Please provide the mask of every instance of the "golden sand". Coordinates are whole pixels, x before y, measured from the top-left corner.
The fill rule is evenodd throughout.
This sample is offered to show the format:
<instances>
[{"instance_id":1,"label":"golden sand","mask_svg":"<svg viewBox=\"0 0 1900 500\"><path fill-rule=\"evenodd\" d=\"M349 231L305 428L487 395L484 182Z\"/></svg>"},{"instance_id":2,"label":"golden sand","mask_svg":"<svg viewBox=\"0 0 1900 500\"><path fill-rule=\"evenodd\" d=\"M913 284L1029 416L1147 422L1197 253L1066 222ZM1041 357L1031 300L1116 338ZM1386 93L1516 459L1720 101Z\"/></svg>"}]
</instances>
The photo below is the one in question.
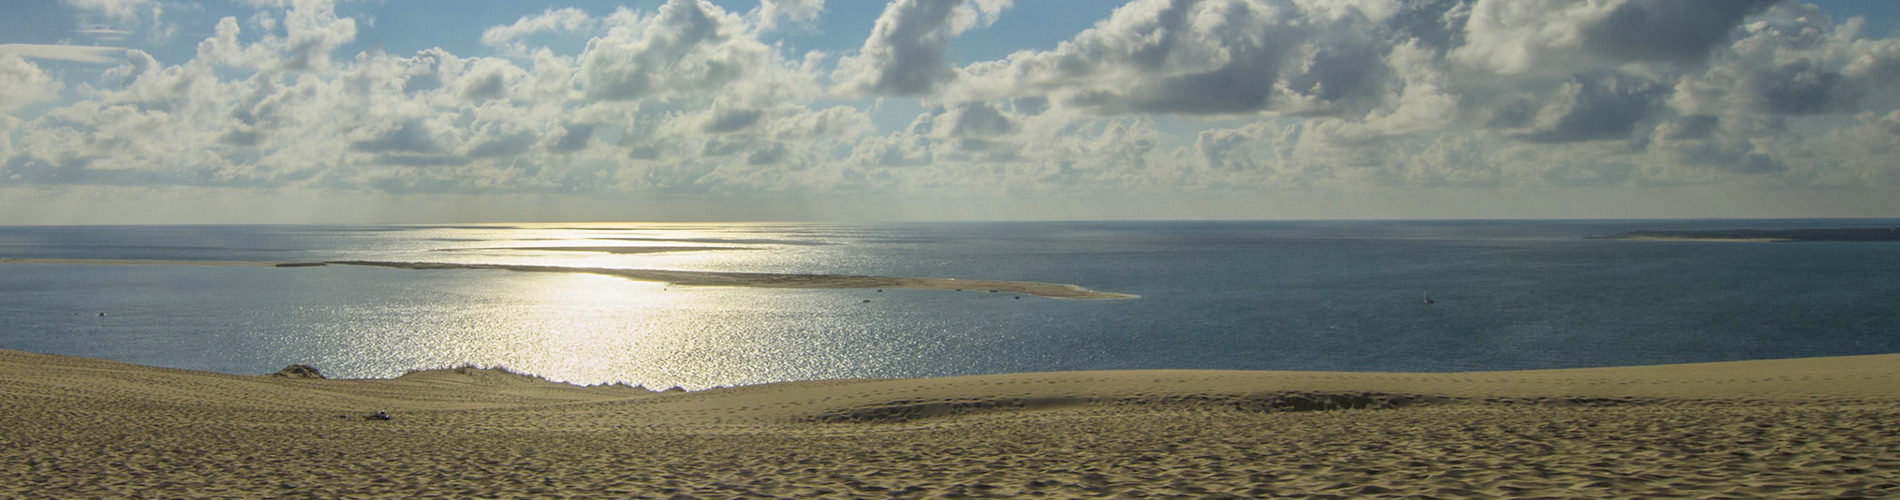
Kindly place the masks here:
<instances>
[{"instance_id":1,"label":"golden sand","mask_svg":"<svg viewBox=\"0 0 1900 500\"><path fill-rule=\"evenodd\" d=\"M662 498L870 497L875 498L1869 498L1900 496L1900 355L1527 372L1424 374L1172 371L1034 373L930 379L797 382L690 392L655 392L623 386L576 387L492 369L433 370L387 380L338 380L214 374L0 350L0 498ZM362 418L373 411L388 411L389 421Z\"/></svg>"}]
</instances>

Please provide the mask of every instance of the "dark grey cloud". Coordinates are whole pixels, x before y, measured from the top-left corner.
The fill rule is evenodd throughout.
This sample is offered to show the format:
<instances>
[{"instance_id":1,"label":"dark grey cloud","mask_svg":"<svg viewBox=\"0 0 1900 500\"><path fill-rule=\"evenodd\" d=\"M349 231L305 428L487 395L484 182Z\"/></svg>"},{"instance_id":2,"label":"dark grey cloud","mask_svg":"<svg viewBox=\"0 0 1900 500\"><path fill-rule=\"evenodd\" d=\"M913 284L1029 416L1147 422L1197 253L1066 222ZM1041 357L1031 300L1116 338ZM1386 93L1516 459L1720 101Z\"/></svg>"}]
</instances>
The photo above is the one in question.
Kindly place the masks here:
<instances>
[{"instance_id":1,"label":"dark grey cloud","mask_svg":"<svg viewBox=\"0 0 1900 500\"><path fill-rule=\"evenodd\" d=\"M1414 40L1441 52L1463 44L1463 34L1469 17L1468 0L1416 0L1401 2L1399 11L1385 22L1392 35L1387 40L1392 44L1403 43Z\"/></svg>"},{"instance_id":2,"label":"dark grey cloud","mask_svg":"<svg viewBox=\"0 0 1900 500\"><path fill-rule=\"evenodd\" d=\"M243 129L232 129L220 137L219 142L226 145L242 147L254 147L260 145L263 139L263 135L259 132L255 130Z\"/></svg>"},{"instance_id":3,"label":"dark grey cloud","mask_svg":"<svg viewBox=\"0 0 1900 500\"><path fill-rule=\"evenodd\" d=\"M1754 93L1768 112L1784 115L1809 115L1852 109L1863 90L1844 78L1840 72L1823 67L1811 59L1802 59L1776 67L1750 69L1743 83L1745 89ZM1891 82L1864 82L1887 84Z\"/></svg>"},{"instance_id":4,"label":"dark grey cloud","mask_svg":"<svg viewBox=\"0 0 1900 500\"><path fill-rule=\"evenodd\" d=\"M1663 126L1664 133L1663 138L1667 140L1686 140L1705 139L1710 137L1717 131L1720 124L1719 117L1710 115L1691 115L1678 117Z\"/></svg>"},{"instance_id":5,"label":"dark grey cloud","mask_svg":"<svg viewBox=\"0 0 1900 500\"><path fill-rule=\"evenodd\" d=\"M711 133L727 133L740 131L750 127L758 122L763 115L762 110L752 109L720 109L715 112L712 118L702 127L703 131Z\"/></svg>"},{"instance_id":6,"label":"dark grey cloud","mask_svg":"<svg viewBox=\"0 0 1900 500\"><path fill-rule=\"evenodd\" d=\"M629 159L644 160L655 160L662 157L663 153L659 148L648 145L643 145L630 148L627 156Z\"/></svg>"},{"instance_id":7,"label":"dark grey cloud","mask_svg":"<svg viewBox=\"0 0 1900 500\"><path fill-rule=\"evenodd\" d=\"M953 124L950 133L955 136L966 137L999 136L1014 133L1018 128L1017 123L992 104L979 102L962 104L952 110Z\"/></svg>"},{"instance_id":8,"label":"dark grey cloud","mask_svg":"<svg viewBox=\"0 0 1900 500\"><path fill-rule=\"evenodd\" d=\"M766 165L779 163L787 157L789 152L784 143L774 142L768 146L755 150L748 155L746 160L749 165Z\"/></svg>"},{"instance_id":9,"label":"dark grey cloud","mask_svg":"<svg viewBox=\"0 0 1900 500\"><path fill-rule=\"evenodd\" d=\"M1658 62L1691 65L1703 64L1712 52L1730 40L1734 31L1747 16L1760 12L1780 0L1634 0L1619 5L1601 20L1583 29L1584 46L1594 53L1620 61Z\"/></svg>"},{"instance_id":10,"label":"dark grey cloud","mask_svg":"<svg viewBox=\"0 0 1900 500\"><path fill-rule=\"evenodd\" d=\"M1387 73L1380 61L1383 55L1381 47L1363 46L1319 47L1311 60L1309 72L1289 78L1287 86L1297 89L1312 89L1314 96L1327 101L1337 101L1368 94L1384 82Z\"/></svg>"},{"instance_id":11,"label":"dark grey cloud","mask_svg":"<svg viewBox=\"0 0 1900 500\"><path fill-rule=\"evenodd\" d=\"M1517 136L1523 140L1540 143L1561 143L1596 140L1613 140L1630 138L1637 127L1658 112L1669 88L1639 79L1605 75L1596 77L1574 79L1571 83L1573 91L1567 102L1553 103L1568 108L1551 123L1542 124L1535 130Z\"/></svg>"},{"instance_id":12,"label":"dark grey cloud","mask_svg":"<svg viewBox=\"0 0 1900 500\"><path fill-rule=\"evenodd\" d=\"M383 131L368 139L351 142L351 147L358 151L370 153L404 153L427 154L442 152L443 148L438 144L428 126L420 119L409 119Z\"/></svg>"},{"instance_id":13,"label":"dark grey cloud","mask_svg":"<svg viewBox=\"0 0 1900 500\"><path fill-rule=\"evenodd\" d=\"M1385 58L1393 43L1410 43L1411 38L1395 36L1395 29L1383 24L1397 19L1440 39L1448 39L1450 5L1432 4L1436 13L1411 12L1411 17L1375 20L1348 8L1342 16L1308 11L1298 4L1282 0L1175 0L1134 2L1115 11L1110 18L1052 51L1015 53L1005 60L970 65L963 72L973 93L1005 88L1007 97L1050 97L1065 107L1085 109L1101 115L1144 113L1215 116L1256 114L1273 109L1300 115L1342 116L1365 113L1386 99L1394 75Z\"/></svg>"},{"instance_id":14,"label":"dark grey cloud","mask_svg":"<svg viewBox=\"0 0 1900 500\"><path fill-rule=\"evenodd\" d=\"M487 158L519 155L530 151L540 138L536 132L529 130L518 130L499 136L486 138L467 150L467 156L474 158Z\"/></svg>"},{"instance_id":15,"label":"dark grey cloud","mask_svg":"<svg viewBox=\"0 0 1900 500\"><path fill-rule=\"evenodd\" d=\"M1244 114L1267 110L1282 68L1291 53L1310 32L1299 9L1273 9L1248 1L1174 0L1147 19L1135 19L1120 32L1102 32L1119 39L1097 41L1095 46L1081 46L1089 60L1113 62L1119 58L1137 71L1163 74L1160 78L1136 82L1135 87L1125 90L1104 89L1077 94L1068 104L1114 113L1136 112L1199 115ZM1201 59L1216 56L1225 58L1210 68Z\"/></svg>"},{"instance_id":16,"label":"dark grey cloud","mask_svg":"<svg viewBox=\"0 0 1900 500\"><path fill-rule=\"evenodd\" d=\"M587 148L597 127L592 124L569 124L564 127L558 139L548 147L549 151L555 153L572 153Z\"/></svg>"},{"instance_id":17,"label":"dark grey cloud","mask_svg":"<svg viewBox=\"0 0 1900 500\"><path fill-rule=\"evenodd\" d=\"M476 102L504 97L506 89L506 81L503 75L499 73L489 73L472 79L463 89L461 95L464 99Z\"/></svg>"}]
</instances>

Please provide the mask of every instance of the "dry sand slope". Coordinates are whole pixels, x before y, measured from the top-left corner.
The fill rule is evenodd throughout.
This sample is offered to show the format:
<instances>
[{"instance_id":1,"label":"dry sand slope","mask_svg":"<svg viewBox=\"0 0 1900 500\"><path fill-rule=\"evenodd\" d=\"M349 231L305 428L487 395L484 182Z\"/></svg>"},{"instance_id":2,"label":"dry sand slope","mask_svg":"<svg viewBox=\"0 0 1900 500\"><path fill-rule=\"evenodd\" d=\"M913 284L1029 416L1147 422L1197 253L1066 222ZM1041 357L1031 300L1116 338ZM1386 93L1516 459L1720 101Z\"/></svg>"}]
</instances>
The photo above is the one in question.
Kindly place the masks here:
<instances>
[{"instance_id":1,"label":"dry sand slope","mask_svg":"<svg viewBox=\"0 0 1900 500\"><path fill-rule=\"evenodd\" d=\"M824 496L873 498L1072 497L1163 498L1874 498L1900 495L1900 355L1630 368L1463 374L1388 374L1172 371L1044 373L915 380L801 382L684 393L655 393L628 387L574 387L492 370L436 370L389 380L331 380L211 374L0 350L0 498L747 498ZM376 422L360 416L385 409L394 419Z\"/></svg>"}]
</instances>

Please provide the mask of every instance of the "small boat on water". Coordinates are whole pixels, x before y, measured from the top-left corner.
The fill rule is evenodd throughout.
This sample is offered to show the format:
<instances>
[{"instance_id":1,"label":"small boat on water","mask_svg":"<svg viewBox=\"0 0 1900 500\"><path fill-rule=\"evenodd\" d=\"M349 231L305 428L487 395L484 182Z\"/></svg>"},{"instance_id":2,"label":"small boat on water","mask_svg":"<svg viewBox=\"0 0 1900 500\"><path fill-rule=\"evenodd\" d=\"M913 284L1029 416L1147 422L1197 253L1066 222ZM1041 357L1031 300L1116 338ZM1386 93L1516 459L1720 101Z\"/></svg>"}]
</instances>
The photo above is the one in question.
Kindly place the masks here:
<instances>
[{"instance_id":1,"label":"small boat on water","mask_svg":"<svg viewBox=\"0 0 1900 500\"><path fill-rule=\"evenodd\" d=\"M1423 300L1424 305L1425 304L1435 304L1435 300L1428 296L1425 296Z\"/></svg>"}]
</instances>

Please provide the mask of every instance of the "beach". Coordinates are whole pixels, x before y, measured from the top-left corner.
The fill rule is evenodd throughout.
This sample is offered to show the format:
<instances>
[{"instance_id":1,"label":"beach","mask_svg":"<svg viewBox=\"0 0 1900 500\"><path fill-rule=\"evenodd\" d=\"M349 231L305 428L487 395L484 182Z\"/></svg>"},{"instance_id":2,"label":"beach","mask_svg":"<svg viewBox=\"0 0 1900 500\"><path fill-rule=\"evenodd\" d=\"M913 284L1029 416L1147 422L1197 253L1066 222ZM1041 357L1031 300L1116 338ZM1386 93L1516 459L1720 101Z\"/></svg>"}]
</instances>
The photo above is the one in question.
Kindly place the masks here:
<instances>
[{"instance_id":1,"label":"beach","mask_svg":"<svg viewBox=\"0 0 1900 500\"><path fill-rule=\"evenodd\" d=\"M1431 374L1232 371L1111 371L1031 373L923 379L806 381L686 392L619 386L574 387L495 369L460 368L417 372L393 379L336 380L290 376L217 374L0 350L0 478L0 498L484 498L758 498L797 497L952 498L1091 497L1148 498L1874 498L1900 491L1900 354L1617 368ZM389 420L364 418L381 410Z\"/></svg>"}]
</instances>

